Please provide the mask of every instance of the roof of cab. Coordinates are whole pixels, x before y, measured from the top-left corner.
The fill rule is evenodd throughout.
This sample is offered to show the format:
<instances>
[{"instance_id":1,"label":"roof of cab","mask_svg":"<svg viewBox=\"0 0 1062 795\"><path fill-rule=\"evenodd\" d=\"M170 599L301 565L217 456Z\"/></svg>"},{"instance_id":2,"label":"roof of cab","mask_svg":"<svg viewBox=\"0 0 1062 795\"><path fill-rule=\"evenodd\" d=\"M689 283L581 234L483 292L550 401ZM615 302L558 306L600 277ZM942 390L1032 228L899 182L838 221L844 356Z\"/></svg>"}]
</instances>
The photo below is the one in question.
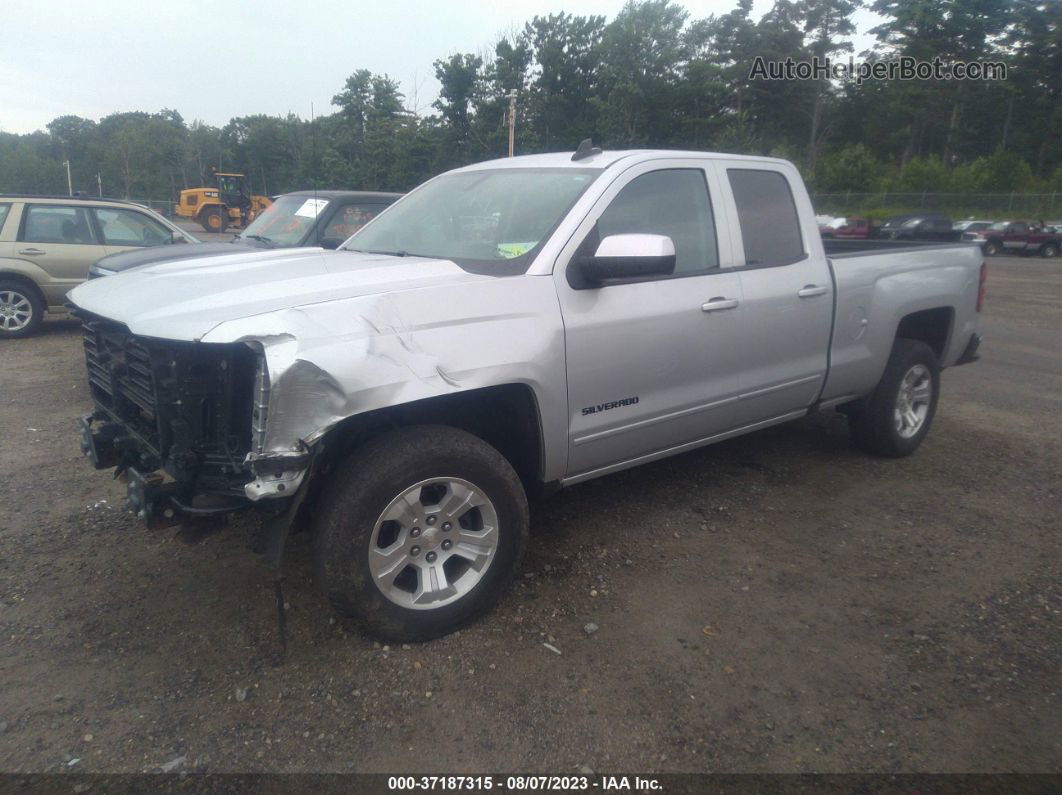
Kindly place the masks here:
<instances>
[{"instance_id":1,"label":"roof of cab","mask_svg":"<svg viewBox=\"0 0 1062 795\"><path fill-rule=\"evenodd\" d=\"M779 158L695 151L673 150L609 150L589 155L578 160L572 161L572 151L519 156L485 161L453 170L458 172L505 168L583 168L604 169L622 160L628 160L632 163L665 158L700 158L738 160L779 164L789 163Z\"/></svg>"},{"instance_id":2,"label":"roof of cab","mask_svg":"<svg viewBox=\"0 0 1062 795\"><path fill-rule=\"evenodd\" d=\"M402 193L372 191L326 190L319 190L307 189L282 194L277 198L283 198L284 196L313 197L334 200L350 198L367 201L394 201L401 197Z\"/></svg>"}]
</instances>

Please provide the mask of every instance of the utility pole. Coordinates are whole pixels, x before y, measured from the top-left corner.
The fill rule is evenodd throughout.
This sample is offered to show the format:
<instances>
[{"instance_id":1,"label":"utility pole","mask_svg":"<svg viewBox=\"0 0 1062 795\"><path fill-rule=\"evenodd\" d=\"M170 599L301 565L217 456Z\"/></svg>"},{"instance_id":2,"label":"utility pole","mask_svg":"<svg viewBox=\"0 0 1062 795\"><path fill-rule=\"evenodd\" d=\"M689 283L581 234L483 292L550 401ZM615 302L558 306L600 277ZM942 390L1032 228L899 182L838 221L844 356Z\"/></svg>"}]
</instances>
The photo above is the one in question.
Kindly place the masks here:
<instances>
[{"instance_id":1,"label":"utility pole","mask_svg":"<svg viewBox=\"0 0 1062 795\"><path fill-rule=\"evenodd\" d=\"M512 89L508 95L509 101L509 105L508 126L509 130L508 151L508 157L514 157L514 141L516 110L516 101L517 93L516 89Z\"/></svg>"},{"instance_id":2,"label":"utility pole","mask_svg":"<svg viewBox=\"0 0 1062 795\"><path fill-rule=\"evenodd\" d=\"M73 196L71 175L70 164L69 160L64 160L62 164L66 167L66 171L68 186L68 195Z\"/></svg>"},{"instance_id":3,"label":"utility pole","mask_svg":"<svg viewBox=\"0 0 1062 795\"><path fill-rule=\"evenodd\" d=\"M102 185L101 176L99 172L97 173L98 193L99 197L102 198Z\"/></svg>"}]
</instances>

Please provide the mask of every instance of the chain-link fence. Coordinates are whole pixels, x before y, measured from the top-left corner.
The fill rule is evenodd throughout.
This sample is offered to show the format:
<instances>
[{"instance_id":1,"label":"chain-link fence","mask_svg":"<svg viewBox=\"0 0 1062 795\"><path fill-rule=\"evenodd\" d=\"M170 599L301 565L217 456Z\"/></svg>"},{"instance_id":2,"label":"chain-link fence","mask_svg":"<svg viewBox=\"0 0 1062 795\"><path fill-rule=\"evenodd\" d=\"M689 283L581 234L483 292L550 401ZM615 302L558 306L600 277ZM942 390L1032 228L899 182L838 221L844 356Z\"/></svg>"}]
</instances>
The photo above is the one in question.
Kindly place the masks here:
<instances>
[{"instance_id":1,"label":"chain-link fence","mask_svg":"<svg viewBox=\"0 0 1062 795\"><path fill-rule=\"evenodd\" d=\"M1043 220L1053 220L1062 217L1062 193L986 193L976 194L921 192L888 192L874 193L845 192L841 193L816 193L811 196L816 213L841 213L852 210L869 212L877 208L892 210L906 209L911 211L928 210L946 212L956 217L972 215L1006 218L1022 217Z\"/></svg>"},{"instance_id":2,"label":"chain-link fence","mask_svg":"<svg viewBox=\"0 0 1062 795\"><path fill-rule=\"evenodd\" d=\"M141 205L155 211L168 218L172 219L174 215L175 202L167 200L161 200L137 198L134 197L127 200Z\"/></svg>"}]
</instances>

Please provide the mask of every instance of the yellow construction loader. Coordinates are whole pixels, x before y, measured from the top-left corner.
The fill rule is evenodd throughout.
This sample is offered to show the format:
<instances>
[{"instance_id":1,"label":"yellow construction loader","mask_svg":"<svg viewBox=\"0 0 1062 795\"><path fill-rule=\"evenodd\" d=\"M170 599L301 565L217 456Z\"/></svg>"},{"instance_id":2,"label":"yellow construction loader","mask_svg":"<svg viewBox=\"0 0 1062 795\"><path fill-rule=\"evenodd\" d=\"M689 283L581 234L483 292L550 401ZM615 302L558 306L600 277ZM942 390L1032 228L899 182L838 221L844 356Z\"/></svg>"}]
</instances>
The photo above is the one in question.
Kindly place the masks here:
<instances>
[{"instance_id":1,"label":"yellow construction loader","mask_svg":"<svg viewBox=\"0 0 1062 795\"><path fill-rule=\"evenodd\" d=\"M179 217L196 220L207 232L224 232L229 226L244 227L263 210L273 203L267 196L251 195L244 174L220 172L212 167L211 172L215 186L182 190L174 213Z\"/></svg>"}]
</instances>

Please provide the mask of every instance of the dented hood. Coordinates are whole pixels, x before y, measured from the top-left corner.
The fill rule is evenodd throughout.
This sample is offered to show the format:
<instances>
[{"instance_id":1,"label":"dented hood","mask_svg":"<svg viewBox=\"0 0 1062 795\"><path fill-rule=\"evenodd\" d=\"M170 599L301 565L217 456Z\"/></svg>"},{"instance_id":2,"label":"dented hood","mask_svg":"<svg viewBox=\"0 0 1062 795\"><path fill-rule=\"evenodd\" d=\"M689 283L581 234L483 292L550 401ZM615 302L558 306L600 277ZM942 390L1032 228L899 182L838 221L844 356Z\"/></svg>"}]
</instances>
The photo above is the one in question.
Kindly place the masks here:
<instances>
[{"instance_id":1,"label":"dented hood","mask_svg":"<svg viewBox=\"0 0 1062 795\"><path fill-rule=\"evenodd\" d=\"M175 260L144 266L110 278L87 281L70 292L68 298L77 308L126 324L134 334L170 339L196 341L224 322L283 309L367 295L489 279L466 272L451 261L308 248L234 253L187 260Z\"/></svg>"}]
</instances>

